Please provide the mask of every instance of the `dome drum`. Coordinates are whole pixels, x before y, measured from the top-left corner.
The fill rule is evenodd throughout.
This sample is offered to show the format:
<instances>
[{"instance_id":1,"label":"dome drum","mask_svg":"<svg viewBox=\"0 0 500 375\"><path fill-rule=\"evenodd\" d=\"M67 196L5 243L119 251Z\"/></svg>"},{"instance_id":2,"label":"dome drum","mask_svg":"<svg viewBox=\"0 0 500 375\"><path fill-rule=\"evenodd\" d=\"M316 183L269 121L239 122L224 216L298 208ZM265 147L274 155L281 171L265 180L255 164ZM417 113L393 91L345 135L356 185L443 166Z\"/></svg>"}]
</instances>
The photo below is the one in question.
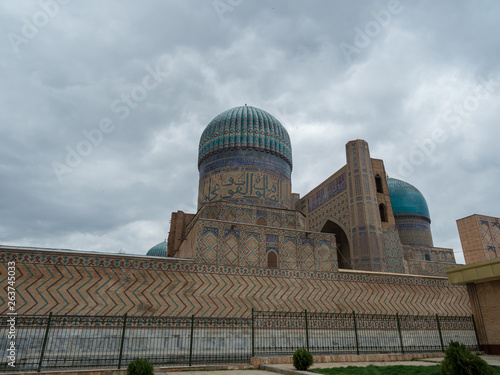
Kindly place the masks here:
<instances>
[{"instance_id":1,"label":"dome drum","mask_svg":"<svg viewBox=\"0 0 500 375\"><path fill-rule=\"evenodd\" d=\"M430 226L431 220L426 200L418 189L412 185L403 181L391 178L387 178L387 182L389 190L391 203L396 225L401 243L405 245L433 247L433 240Z\"/></svg>"},{"instance_id":2,"label":"dome drum","mask_svg":"<svg viewBox=\"0 0 500 375\"><path fill-rule=\"evenodd\" d=\"M291 202L291 182L292 156L289 136L285 128L273 116L262 110L248 106L242 106L228 110L217 116L209 123L202 135L199 148L199 160L198 164L200 173L199 186L198 207L206 203L222 200L227 200L239 203L259 205L277 208L290 208Z\"/></svg>"}]
</instances>

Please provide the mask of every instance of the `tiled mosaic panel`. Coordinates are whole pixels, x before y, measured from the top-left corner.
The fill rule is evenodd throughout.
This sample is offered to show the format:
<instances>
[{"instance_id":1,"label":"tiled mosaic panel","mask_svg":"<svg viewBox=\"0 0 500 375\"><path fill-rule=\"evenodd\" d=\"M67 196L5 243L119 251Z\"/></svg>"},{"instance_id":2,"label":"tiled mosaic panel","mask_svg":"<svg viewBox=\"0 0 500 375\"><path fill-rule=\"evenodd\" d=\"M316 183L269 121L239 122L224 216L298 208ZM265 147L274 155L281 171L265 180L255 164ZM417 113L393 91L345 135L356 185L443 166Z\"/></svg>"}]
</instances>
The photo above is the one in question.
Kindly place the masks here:
<instances>
[{"instance_id":1,"label":"tiled mosaic panel","mask_svg":"<svg viewBox=\"0 0 500 375\"><path fill-rule=\"evenodd\" d=\"M344 228L350 228L350 218L348 201L348 197L347 193L344 193L329 201L325 204L313 212L308 215L309 227L312 231L320 231L328 219L334 218L344 226Z\"/></svg>"},{"instance_id":2,"label":"tiled mosaic panel","mask_svg":"<svg viewBox=\"0 0 500 375\"><path fill-rule=\"evenodd\" d=\"M477 215L473 215L456 221L459 233L466 264L470 264L487 260L489 259L483 237L481 233L480 222L486 219L496 219ZM486 229L484 226L483 231Z\"/></svg>"},{"instance_id":3,"label":"tiled mosaic panel","mask_svg":"<svg viewBox=\"0 0 500 375\"><path fill-rule=\"evenodd\" d=\"M297 239L293 237L284 237L284 244L282 248L281 257L281 269L297 269Z\"/></svg>"},{"instance_id":4,"label":"tiled mosaic panel","mask_svg":"<svg viewBox=\"0 0 500 375\"><path fill-rule=\"evenodd\" d=\"M202 263L217 264L218 246L218 229L216 228L205 227L203 232L203 236L200 242L200 250L197 254L197 261Z\"/></svg>"},{"instance_id":5,"label":"tiled mosaic panel","mask_svg":"<svg viewBox=\"0 0 500 375\"><path fill-rule=\"evenodd\" d=\"M260 109L246 105L227 110L214 118L205 129L200 140L199 159L201 162L210 155L223 151L227 152L236 149L254 149L269 152L278 155L292 166L292 153L289 135L284 127L278 120L268 113ZM224 132L220 131L224 128Z\"/></svg>"},{"instance_id":6,"label":"tiled mosaic panel","mask_svg":"<svg viewBox=\"0 0 500 375\"><path fill-rule=\"evenodd\" d=\"M308 199L308 212L310 213L330 200L346 190L346 176L345 172L339 176L334 179L325 186L318 191L311 195Z\"/></svg>"},{"instance_id":7,"label":"tiled mosaic panel","mask_svg":"<svg viewBox=\"0 0 500 375\"><path fill-rule=\"evenodd\" d=\"M301 263L300 268L303 270L314 270L315 261L314 246L314 242L311 240L302 240L301 259Z\"/></svg>"},{"instance_id":8,"label":"tiled mosaic panel","mask_svg":"<svg viewBox=\"0 0 500 375\"><path fill-rule=\"evenodd\" d=\"M319 267L319 271L323 271L327 272L335 270L333 265L337 263L336 257L336 253L331 251L332 244L329 242L321 241L316 251L317 263Z\"/></svg>"},{"instance_id":9,"label":"tiled mosaic panel","mask_svg":"<svg viewBox=\"0 0 500 375\"><path fill-rule=\"evenodd\" d=\"M482 240L485 252L485 259L488 260L500 257L500 219L491 217L483 216L478 216L479 226Z\"/></svg>"},{"instance_id":10,"label":"tiled mosaic panel","mask_svg":"<svg viewBox=\"0 0 500 375\"><path fill-rule=\"evenodd\" d=\"M277 176L263 171L244 170L232 171L227 171L222 169L219 174L214 174L200 179L198 200L199 206L206 203L221 200L237 200L242 203L255 204L284 208L289 208L291 200L291 184L289 180L281 176ZM241 169L252 169L250 167Z\"/></svg>"},{"instance_id":11,"label":"tiled mosaic panel","mask_svg":"<svg viewBox=\"0 0 500 375\"><path fill-rule=\"evenodd\" d=\"M366 274L361 273L276 270L230 266L219 266L194 263L151 260L144 257L88 256L65 253L1 250L0 255L0 282L6 283L8 261L16 262L17 284L17 313L43 315L50 313L59 314L122 315L126 313L132 316L184 316L231 317L249 316L251 308L266 311L289 311L336 312L421 314L460 315L470 315L469 299L465 287L448 285L447 279ZM6 294L0 294L0 313L5 314L7 306Z\"/></svg>"},{"instance_id":12,"label":"tiled mosaic panel","mask_svg":"<svg viewBox=\"0 0 500 375\"><path fill-rule=\"evenodd\" d=\"M410 260L428 260L434 262L444 262L451 263L450 267L456 266L454 254L453 249L419 246L415 246L403 245L404 258Z\"/></svg>"},{"instance_id":13,"label":"tiled mosaic panel","mask_svg":"<svg viewBox=\"0 0 500 375\"><path fill-rule=\"evenodd\" d=\"M385 255L385 248L383 243L381 223L376 197L376 191L371 160L367 143L361 140L350 141L346 146L346 152L348 156L347 171L349 198L349 205L351 210L350 223L350 233L353 245L352 258L352 263L357 270L387 271Z\"/></svg>"},{"instance_id":14,"label":"tiled mosaic panel","mask_svg":"<svg viewBox=\"0 0 500 375\"><path fill-rule=\"evenodd\" d=\"M288 210L261 207L257 207L249 205L226 202L213 202L215 203L205 204L201 209L197 217L249 224L259 224L259 219L264 220L266 226L301 230L305 229L305 224L303 215L299 212L292 212ZM188 232L195 223L194 222L188 228Z\"/></svg>"},{"instance_id":15,"label":"tiled mosaic panel","mask_svg":"<svg viewBox=\"0 0 500 375\"><path fill-rule=\"evenodd\" d=\"M408 270L410 274L428 276L432 276L447 277L446 269L452 268L457 265L452 265L444 263L431 262L419 260L407 260Z\"/></svg>"},{"instance_id":16,"label":"tiled mosaic panel","mask_svg":"<svg viewBox=\"0 0 500 375\"><path fill-rule=\"evenodd\" d=\"M230 233L226 233L224 241L224 257L223 264L235 265L239 265L239 252L240 254L239 245L239 240L237 234Z\"/></svg>"},{"instance_id":17,"label":"tiled mosaic panel","mask_svg":"<svg viewBox=\"0 0 500 375\"><path fill-rule=\"evenodd\" d=\"M258 267L259 265L260 254L259 245L259 233L248 232L244 234L246 238L243 248L243 252L245 261L243 265L253 267Z\"/></svg>"},{"instance_id":18,"label":"tiled mosaic panel","mask_svg":"<svg viewBox=\"0 0 500 375\"><path fill-rule=\"evenodd\" d=\"M272 249L278 254L279 266L287 269L324 270L337 271L337 263L334 236L330 234L309 233L305 239L306 233L297 231L255 226L251 225L227 223L203 219L199 219L194 230L198 230L198 237L195 252L196 261L202 263L259 267L265 267L267 263L266 253ZM321 250L321 256L314 255ZM329 260L325 263L325 259Z\"/></svg>"},{"instance_id":19,"label":"tiled mosaic panel","mask_svg":"<svg viewBox=\"0 0 500 375\"><path fill-rule=\"evenodd\" d=\"M395 217L397 230L398 230L401 242L406 245L422 246L426 246L433 247L433 243L430 225L428 222L418 217L406 216L402 216L396 215Z\"/></svg>"},{"instance_id":20,"label":"tiled mosaic panel","mask_svg":"<svg viewBox=\"0 0 500 375\"><path fill-rule=\"evenodd\" d=\"M387 268L387 272L400 273L405 273L403 258L403 251L402 246L399 239L398 233L396 229L391 226L387 232L383 232L383 238L385 249Z\"/></svg>"}]
</instances>

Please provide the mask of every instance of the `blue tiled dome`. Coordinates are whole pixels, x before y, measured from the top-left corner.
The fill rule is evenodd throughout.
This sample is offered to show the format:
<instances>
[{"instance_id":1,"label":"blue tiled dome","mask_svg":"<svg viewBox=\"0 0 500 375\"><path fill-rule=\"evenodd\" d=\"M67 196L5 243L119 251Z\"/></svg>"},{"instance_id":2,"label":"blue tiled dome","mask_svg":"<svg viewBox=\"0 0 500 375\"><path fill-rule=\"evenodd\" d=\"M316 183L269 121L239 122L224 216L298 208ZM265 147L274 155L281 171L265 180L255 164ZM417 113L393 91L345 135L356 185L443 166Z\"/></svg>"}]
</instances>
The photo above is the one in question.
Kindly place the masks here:
<instances>
[{"instance_id":1,"label":"blue tiled dome","mask_svg":"<svg viewBox=\"0 0 500 375\"><path fill-rule=\"evenodd\" d=\"M415 214L423 216L430 220L430 216L426 200L419 190L410 184L400 180L392 178L387 178L387 182L389 190L392 208L394 215L415 215Z\"/></svg>"},{"instance_id":2,"label":"blue tiled dome","mask_svg":"<svg viewBox=\"0 0 500 375\"><path fill-rule=\"evenodd\" d=\"M288 163L292 168L292 155L290 139L286 130L282 124L274 117L265 111L257 108L246 105L230 109L218 115L208 124L201 137L199 147L199 154L198 165L211 156L226 150L254 150L267 152L276 155Z\"/></svg>"},{"instance_id":3,"label":"blue tiled dome","mask_svg":"<svg viewBox=\"0 0 500 375\"><path fill-rule=\"evenodd\" d=\"M149 256L167 257L167 242L166 240L154 246L148 251L146 255Z\"/></svg>"}]
</instances>

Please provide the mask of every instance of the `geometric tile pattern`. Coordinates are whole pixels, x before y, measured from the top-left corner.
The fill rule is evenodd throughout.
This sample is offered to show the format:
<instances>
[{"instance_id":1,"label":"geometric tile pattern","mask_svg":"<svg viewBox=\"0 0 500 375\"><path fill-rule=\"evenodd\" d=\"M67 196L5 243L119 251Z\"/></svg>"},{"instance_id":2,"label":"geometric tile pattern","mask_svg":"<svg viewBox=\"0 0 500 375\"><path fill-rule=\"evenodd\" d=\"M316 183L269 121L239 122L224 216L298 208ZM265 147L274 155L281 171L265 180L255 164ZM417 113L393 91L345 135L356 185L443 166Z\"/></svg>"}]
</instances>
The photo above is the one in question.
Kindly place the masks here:
<instances>
[{"instance_id":1,"label":"geometric tile pattern","mask_svg":"<svg viewBox=\"0 0 500 375\"><path fill-rule=\"evenodd\" d=\"M491 217L482 216L478 216L479 225L483 246L485 250L485 259L490 260L495 258L500 257L500 219Z\"/></svg>"},{"instance_id":2,"label":"geometric tile pattern","mask_svg":"<svg viewBox=\"0 0 500 375\"><path fill-rule=\"evenodd\" d=\"M387 265L387 271L395 273L405 273L402 247L399 238L397 230L393 227L389 227L388 231L383 232L383 239L385 247L385 253Z\"/></svg>"},{"instance_id":3,"label":"geometric tile pattern","mask_svg":"<svg viewBox=\"0 0 500 375\"><path fill-rule=\"evenodd\" d=\"M275 213L271 213L271 215L270 220L268 225L270 226L277 227L281 227L283 226L282 221L282 214Z\"/></svg>"},{"instance_id":4,"label":"geometric tile pattern","mask_svg":"<svg viewBox=\"0 0 500 375\"><path fill-rule=\"evenodd\" d=\"M456 267L456 264L449 264L445 263L431 262L423 260L413 260L407 261L408 267L408 273L410 274L427 276L431 276L446 277L447 275L445 270L451 268Z\"/></svg>"},{"instance_id":5,"label":"geometric tile pattern","mask_svg":"<svg viewBox=\"0 0 500 375\"><path fill-rule=\"evenodd\" d=\"M310 230L315 231L321 231L322 227L329 218L336 218L346 229L351 227L349 208L348 195L346 190L338 195L326 201L315 209L313 212L309 212L307 218ZM345 169L345 167L341 170L337 174ZM303 198L305 202L307 196ZM317 190L313 190L311 193L315 192Z\"/></svg>"},{"instance_id":6,"label":"geometric tile pattern","mask_svg":"<svg viewBox=\"0 0 500 375\"><path fill-rule=\"evenodd\" d=\"M252 308L265 311L290 311L333 312L380 313L460 315L470 315L469 299L465 286L449 286L447 279L357 272L325 272L214 265L126 256L90 255L47 251L9 250L2 249L0 253L0 284L7 285L7 262L14 261L16 265L16 310L19 315L45 315L49 313L59 314L122 315L126 313L130 316L182 316L235 317L248 316ZM0 293L0 315L7 312L6 293Z\"/></svg>"},{"instance_id":7,"label":"geometric tile pattern","mask_svg":"<svg viewBox=\"0 0 500 375\"><path fill-rule=\"evenodd\" d=\"M301 269L306 270L314 270L315 261L314 256L314 252L313 241L311 240L303 240L302 243L301 256L302 254L301 261Z\"/></svg>"},{"instance_id":8,"label":"geometric tile pattern","mask_svg":"<svg viewBox=\"0 0 500 375\"><path fill-rule=\"evenodd\" d=\"M320 244L316 251L317 262L319 271L332 271L334 268L334 261L335 263L334 257L335 253L330 251L331 247L331 244L327 242L320 242Z\"/></svg>"},{"instance_id":9,"label":"geometric tile pattern","mask_svg":"<svg viewBox=\"0 0 500 375\"><path fill-rule=\"evenodd\" d=\"M324 204L328 201L336 196L342 192L346 190L346 175L344 171L341 175L334 179L325 186L318 190L315 189L316 192L309 197L307 201L308 203L308 211L309 213L313 211Z\"/></svg>"},{"instance_id":10,"label":"geometric tile pattern","mask_svg":"<svg viewBox=\"0 0 500 375\"><path fill-rule=\"evenodd\" d=\"M290 174L292 167L292 158L290 140L287 132L280 122L268 113L257 108L242 106L228 110L215 117L205 129L200 140L198 165L200 174L199 183L198 208L203 204L218 200L230 200L242 203L249 203L282 208L290 208L291 198Z\"/></svg>"},{"instance_id":11,"label":"geometric tile pattern","mask_svg":"<svg viewBox=\"0 0 500 375\"><path fill-rule=\"evenodd\" d=\"M286 130L280 122L273 116L264 110L254 107L245 105L226 110L214 118L205 128L200 140L198 165L200 166L204 160L215 154L219 154L224 151L231 151L239 148L257 150L271 153L278 156L285 161L292 167L292 153L290 139Z\"/></svg>"},{"instance_id":12,"label":"geometric tile pattern","mask_svg":"<svg viewBox=\"0 0 500 375\"><path fill-rule=\"evenodd\" d=\"M456 263L453 251L453 249L419 246L402 245L403 249L404 258L406 261L407 267L407 271L406 273L431 276L447 277L445 270L456 267Z\"/></svg>"},{"instance_id":13,"label":"geometric tile pattern","mask_svg":"<svg viewBox=\"0 0 500 375\"><path fill-rule=\"evenodd\" d=\"M204 263L215 264L217 260L217 245L218 239L217 237L218 229L214 228L215 230L209 231L210 228L205 228L205 232L201 240L201 251L198 257L198 261Z\"/></svg>"},{"instance_id":14,"label":"geometric tile pattern","mask_svg":"<svg viewBox=\"0 0 500 375\"><path fill-rule=\"evenodd\" d=\"M224 259L223 263L226 264L235 265L239 264L238 260L239 258L239 251L238 240L235 235L231 233L225 237L224 244Z\"/></svg>"},{"instance_id":15,"label":"geometric tile pattern","mask_svg":"<svg viewBox=\"0 0 500 375\"><path fill-rule=\"evenodd\" d=\"M246 234L246 239L243 248L244 249L242 253L244 254L245 261L243 265L253 267L258 267L259 265L260 254L259 253L259 247L258 234L250 232Z\"/></svg>"},{"instance_id":16,"label":"geometric tile pattern","mask_svg":"<svg viewBox=\"0 0 500 375\"><path fill-rule=\"evenodd\" d=\"M297 269L297 251L296 238L290 237L285 237L284 244L282 249L281 262L281 269Z\"/></svg>"},{"instance_id":17,"label":"geometric tile pattern","mask_svg":"<svg viewBox=\"0 0 500 375\"><path fill-rule=\"evenodd\" d=\"M383 243L381 221L379 209L376 198L377 194L372 164L367 143L361 140L347 142L346 149L346 154L348 155L347 170L347 177L349 189L349 204L352 210L350 230L351 228L351 238L353 243L352 260L355 269L362 270L383 271L387 271L387 263L385 257L385 248Z\"/></svg>"},{"instance_id":18,"label":"geometric tile pattern","mask_svg":"<svg viewBox=\"0 0 500 375\"><path fill-rule=\"evenodd\" d=\"M450 267L456 266L456 263L453 251L453 249L447 248L443 248L420 246L415 246L403 245L402 247L403 249L404 259L436 262L451 263ZM442 276L445 277L446 273Z\"/></svg>"},{"instance_id":19,"label":"geometric tile pattern","mask_svg":"<svg viewBox=\"0 0 500 375\"><path fill-rule=\"evenodd\" d=\"M270 251L274 251L278 257L278 268L295 269L301 267L305 270L322 270L337 271L335 242L332 235L327 233L308 233L306 238L306 232L294 230L252 225L198 218L191 231L188 235L197 238L193 245L196 262L203 263L225 265L234 265L256 267L267 267L267 255ZM321 255L314 257L321 243Z\"/></svg>"},{"instance_id":20,"label":"geometric tile pattern","mask_svg":"<svg viewBox=\"0 0 500 375\"><path fill-rule=\"evenodd\" d=\"M395 215L396 226L398 231L401 243L405 245L426 246L433 247L433 242L429 221L420 217L404 215Z\"/></svg>"},{"instance_id":21,"label":"geometric tile pattern","mask_svg":"<svg viewBox=\"0 0 500 375\"><path fill-rule=\"evenodd\" d=\"M258 219L262 218L266 221L266 225L281 228L301 230L305 230L303 214L297 211L292 212L279 209L259 207L238 203L238 204L225 201L219 201L205 204L199 209L198 218L204 218L243 223L244 224L257 224ZM187 228L187 233L195 223L194 219Z\"/></svg>"}]
</instances>

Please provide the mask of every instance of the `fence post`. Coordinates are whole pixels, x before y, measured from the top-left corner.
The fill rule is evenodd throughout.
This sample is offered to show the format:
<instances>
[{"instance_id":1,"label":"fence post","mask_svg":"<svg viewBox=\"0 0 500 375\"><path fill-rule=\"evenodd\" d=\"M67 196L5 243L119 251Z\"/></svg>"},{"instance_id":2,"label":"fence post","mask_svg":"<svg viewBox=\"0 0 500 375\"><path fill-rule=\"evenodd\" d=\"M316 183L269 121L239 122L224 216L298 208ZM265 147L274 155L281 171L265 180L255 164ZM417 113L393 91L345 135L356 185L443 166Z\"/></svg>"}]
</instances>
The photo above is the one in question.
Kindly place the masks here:
<instances>
[{"instance_id":1,"label":"fence post","mask_svg":"<svg viewBox=\"0 0 500 375\"><path fill-rule=\"evenodd\" d=\"M398 313L396 313L397 325L398 330L399 334L401 348L402 354L405 354L404 349L404 347L403 342L401 329L399 316Z\"/></svg>"},{"instance_id":2,"label":"fence post","mask_svg":"<svg viewBox=\"0 0 500 375\"><path fill-rule=\"evenodd\" d=\"M50 325L52 317L52 312L50 312L49 315L47 323L46 332L45 330L44 340L42 346L39 364L37 370L37 372L40 372L41 370L43 360L47 342L48 338L49 328L50 330Z\"/></svg>"},{"instance_id":3,"label":"fence post","mask_svg":"<svg viewBox=\"0 0 500 375\"><path fill-rule=\"evenodd\" d=\"M121 367L122 356L123 352L124 340L126 328L127 314L126 312L123 318L123 323L121 340L120 347L119 358L118 365L118 369L122 368Z\"/></svg>"},{"instance_id":4,"label":"fence post","mask_svg":"<svg viewBox=\"0 0 500 375\"><path fill-rule=\"evenodd\" d=\"M481 350L480 344L479 342L479 338L475 321L474 316L472 313L471 317L473 324L475 334L477 342L477 349L478 351Z\"/></svg>"},{"instance_id":5,"label":"fence post","mask_svg":"<svg viewBox=\"0 0 500 375\"><path fill-rule=\"evenodd\" d=\"M194 330L194 322L195 316L193 313L191 321L191 331L190 342L189 359L189 366L193 365L192 364L192 355Z\"/></svg>"},{"instance_id":6,"label":"fence post","mask_svg":"<svg viewBox=\"0 0 500 375\"><path fill-rule=\"evenodd\" d=\"M308 323L307 314L307 310L304 310L305 314L305 321L306 337L306 343L307 349L309 352L309 340Z\"/></svg>"},{"instance_id":7,"label":"fence post","mask_svg":"<svg viewBox=\"0 0 500 375\"><path fill-rule=\"evenodd\" d=\"M356 350L358 356L359 354L359 343L357 329L356 316L354 310L353 313L353 317L354 327L356 343Z\"/></svg>"},{"instance_id":8,"label":"fence post","mask_svg":"<svg viewBox=\"0 0 500 375\"><path fill-rule=\"evenodd\" d=\"M439 318L437 312L436 314L437 327L438 329L439 335L442 349L443 353L445 351L444 346L442 334L440 324Z\"/></svg>"},{"instance_id":9,"label":"fence post","mask_svg":"<svg viewBox=\"0 0 500 375\"><path fill-rule=\"evenodd\" d=\"M251 323L251 338L252 342L251 343L252 357L256 356L255 355L255 344L254 346L255 340L254 323L254 308L252 308Z\"/></svg>"}]
</instances>

